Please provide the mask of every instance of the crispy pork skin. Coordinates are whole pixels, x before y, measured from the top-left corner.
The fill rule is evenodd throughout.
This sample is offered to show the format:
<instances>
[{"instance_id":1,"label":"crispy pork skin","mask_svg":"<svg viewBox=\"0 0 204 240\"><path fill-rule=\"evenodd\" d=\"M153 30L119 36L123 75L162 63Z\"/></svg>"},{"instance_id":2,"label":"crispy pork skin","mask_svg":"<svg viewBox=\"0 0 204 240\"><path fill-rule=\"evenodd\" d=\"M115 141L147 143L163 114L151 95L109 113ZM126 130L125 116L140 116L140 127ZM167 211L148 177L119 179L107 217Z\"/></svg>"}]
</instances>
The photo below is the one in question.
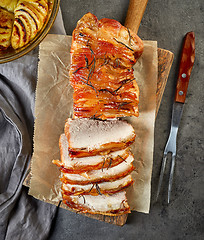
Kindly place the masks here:
<instances>
[{"instance_id":1,"label":"crispy pork skin","mask_svg":"<svg viewBox=\"0 0 204 240\"><path fill-rule=\"evenodd\" d=\"M141 55L143 51L143 42L138 36L115 20L104 18L99 21L93 14L88 13L79 20L76 28L73 33L71 52L70 82L74 89L74 104L73 108L75 117L89 118L94 117L103 119L120 117L125 116L138 116L139 90L133 72L133 66Z\"/></svg>"}]
</instances>

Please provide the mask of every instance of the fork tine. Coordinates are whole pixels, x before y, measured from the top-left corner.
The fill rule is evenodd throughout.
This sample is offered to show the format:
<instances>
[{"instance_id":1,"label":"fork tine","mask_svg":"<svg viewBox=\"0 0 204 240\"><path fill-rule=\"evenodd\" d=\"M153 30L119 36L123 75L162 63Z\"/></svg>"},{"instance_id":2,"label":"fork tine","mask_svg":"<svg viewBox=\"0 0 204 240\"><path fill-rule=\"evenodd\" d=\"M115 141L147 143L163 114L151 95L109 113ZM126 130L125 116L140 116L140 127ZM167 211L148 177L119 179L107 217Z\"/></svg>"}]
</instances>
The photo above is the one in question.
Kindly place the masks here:
<instances>
[{"instance_id":1,"label":"fork tine","mask_svg":"<svg viewBox=\"0 0 204 240\"><path fill-rule=\"evenodd\" d=\"M175 157L177 156L173 155L172 156L171 168L169 181L168 190L168 205L170 202L170 198L172 186L173 178L174 169L175 163Z\"/></svg>"},{"instance_id":2,"label":"fork tine","mask_svg":"<svg viewBox=\"0 0 204 240\"><path fill-rule=\"evenodd\" d=\"M159 192L160 194L161 185L163 180L164 172L166 164L167 154L164 154L163 158L162 163L160 174L158 186L156 198L156 202L158 200Z\"/></svg>"}]
</instances>

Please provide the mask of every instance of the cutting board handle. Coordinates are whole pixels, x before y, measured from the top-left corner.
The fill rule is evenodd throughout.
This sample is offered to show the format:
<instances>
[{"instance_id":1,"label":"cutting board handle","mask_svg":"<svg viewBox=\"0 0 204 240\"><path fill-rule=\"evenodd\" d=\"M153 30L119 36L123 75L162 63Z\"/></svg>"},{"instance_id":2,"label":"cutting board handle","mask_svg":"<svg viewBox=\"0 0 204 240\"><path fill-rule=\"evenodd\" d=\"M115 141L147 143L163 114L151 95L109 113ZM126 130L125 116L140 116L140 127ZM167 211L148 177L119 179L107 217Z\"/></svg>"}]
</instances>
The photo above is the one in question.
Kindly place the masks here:
<instances>
[{"instance_id":1,"label":"cutting board handle","mask_svg":"<svg viewBox=\"0 0 204 240\"><path fill-rule=\"evenodd\" d=\"M130 29L137 34L140 24L141 21L145 10L147 5L148 0L130 0L127 14L125 22L125 26Z\"/></svg>"}]
</instances>

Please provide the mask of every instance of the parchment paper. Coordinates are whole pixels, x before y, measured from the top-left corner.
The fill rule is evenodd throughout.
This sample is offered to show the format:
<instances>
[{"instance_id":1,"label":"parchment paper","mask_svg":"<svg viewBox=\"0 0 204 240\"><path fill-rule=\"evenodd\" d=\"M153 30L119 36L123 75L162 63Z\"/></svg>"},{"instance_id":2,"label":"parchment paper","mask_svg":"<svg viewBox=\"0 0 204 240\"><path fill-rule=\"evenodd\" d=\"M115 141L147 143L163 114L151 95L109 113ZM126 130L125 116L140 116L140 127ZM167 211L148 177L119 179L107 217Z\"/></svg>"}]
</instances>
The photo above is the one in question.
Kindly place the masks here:
<instances>
[{"instance_id":1,"label":"parchment paper","mask_svg":"<svg viewBox=\"0 0 204 240\"><path fill-rule=\"evenodd\" d=\"M59 35L48 35L40 45L40 59L38 71L38 80L36 94L35 117L36 115L34 135L34 152L31 167L32 176L30 184L29 194L41 200L57 205L61 199L60 188L61 184L59 180L60 172L58 167L52 164L52 160L60 158L58 142L60 134L63 132L66 119L72 115L72 89L69 83L68 73L70 64L70 55L71 37ZM134 67L135 77L140 89L140 102L139 107L140 115L138 118L134 117L128 117L127 120L133 125L137 136L132 148L135 158L134 163L137 169L132 173L135 181L133 187L128 189L128 201L132 210L147 213L149 212L151 188L151 179L153 159L154 135L154 127L156 103L157 73L158 60L157 53L157 42L153 41L144 41L144 53Z\"/></svg>"}]
</instances>

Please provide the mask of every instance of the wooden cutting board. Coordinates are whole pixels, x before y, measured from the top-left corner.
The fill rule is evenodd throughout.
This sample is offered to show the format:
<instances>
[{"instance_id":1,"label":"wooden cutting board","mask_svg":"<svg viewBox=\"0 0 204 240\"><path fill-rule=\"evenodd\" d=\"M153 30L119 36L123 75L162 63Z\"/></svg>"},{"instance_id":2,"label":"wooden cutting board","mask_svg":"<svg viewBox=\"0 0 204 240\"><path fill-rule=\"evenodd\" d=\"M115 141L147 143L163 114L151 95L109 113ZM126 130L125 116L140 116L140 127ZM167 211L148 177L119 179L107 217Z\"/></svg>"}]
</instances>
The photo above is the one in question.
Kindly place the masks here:
<instances>
[{"instance_id":1,"label":"wooden cutting board","mask_svg":"<svg viewBox=\"0 0 204 240\"><path fill-rule=\"evenodd\" d=\"M156 111L156 115L158 112L159 108L168 77L171 67L173 60L173 55L170 51L162 49L158 49L158 73L157 90L156 105L157 103ZM108 223L114 224L116 225L123 226L126 222L128 215L129 214L126 214L115 217L106 216L102 215L82 214L88 217L99 220L104 221Z\"/></svg>"},{"instance_id":2,"label":"wooden cutting board","mask_svg":"<svg viewBox=\"0 0 204 240\"><path fill-rule=\"evenodd\" d=\"M172 52L159 48L158 49L158 79L157 83L156 102L156 117L158 112L167 81L168 77L170 71L174 56ZM136 33L138 32L139 26L145 10L148 0L130 0L129 2L129 6L125 23L126 28L127 27ZM123 226L126 222L128 215L129 214L126 214L115 217L106 216L102 215L82 214L83 215L99 220L114 224L116 225Z\"/></svg>"},{"instance_id":3,"label":"wooden cutting board","mask_svg":"<svg viewBox=\"0 0 204 240\"><path fill-rule=\"evenodd\" d=\"M166 84L171 67L173 60L173 53L167 50L162 49L158 47L158 72L157 93L157 97L156 101L157 105L156 110L156 117L158 112L163 94ZM130 0L129 2L129 6L126 19L125 22L125 26L127 27L136 33L137 33L145 10L148 2L148 0Z\"/></svg>"},{"instance_id":4,"label":"wooden cutting board","mask_svg":"<svg viewBox=\"0 0 204 240\"><path fill-rule=\"evenodd\" d=\"M156 115L158 112L159 108L168 77L171 67L173 60L173 55L170 51L158 48L158 75L156 99ZM140 23L146 7L148 0L130 0L127 16L125 23L125 27L126 26L132 30L137 33ZM81 214L88 217L121 226L123 226L126 222L128 215L129 214L122 215L115 217L100 215L94 214L96 215L88 214ZM24 183L25 186L29 186L30 180L30 173L29 175ZM60 206L70 210L74 212L74 211L68 208L65 204L61 203L61 205Z\"/></svg>"}]
</instances>

